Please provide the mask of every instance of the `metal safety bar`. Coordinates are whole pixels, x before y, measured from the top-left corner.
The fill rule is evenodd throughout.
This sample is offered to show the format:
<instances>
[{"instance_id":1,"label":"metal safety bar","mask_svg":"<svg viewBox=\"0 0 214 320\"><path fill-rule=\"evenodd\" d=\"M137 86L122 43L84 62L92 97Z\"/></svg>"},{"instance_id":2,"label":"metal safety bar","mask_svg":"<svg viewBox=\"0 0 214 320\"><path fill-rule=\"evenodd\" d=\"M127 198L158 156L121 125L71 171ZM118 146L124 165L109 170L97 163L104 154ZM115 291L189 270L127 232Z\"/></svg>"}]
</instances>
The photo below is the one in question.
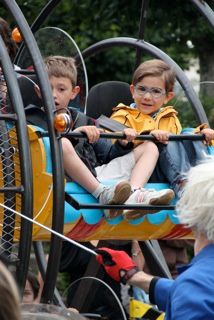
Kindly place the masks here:
<instances>
[{"instance_id":1,"label":"metal safety bar","mask_svg":"<svg viewBox=\"0 0 214 320\"><path fill-rule=\"evenodd\" d=\"M114 204L109 205L107 204L105 205L97 203L98 204L92 204L80 203L69 194L66 193L65 196L65 200L72 206L77 210L82 209L119 209L123 210L130 209L149 210L147 211L153 210L158 211L156 212L163 210L174 210L176 206L172 205L146 205L138 204L140 205L132 204L124 204L112 205Z\"/></svg>"},{"instance_id":2,"label":"metal safety bar","mask_svg":"<svg viewBox=\"0 0 214 320\"><path fill-rule=\"evenodd\" d=\"M169 135L169 140L172 141L190 140L197 141L204 140L205 138L206 137L202 134L182 134L178 135ZM119 139L126 139L126 135L122 133L101 133L100 136L100 138ZM62 134L62 136L77 138L87 138L86 134L84 133L69 132L68 134ZM145 135L137 135L135 139L136 140L144 140L157 141L157 139L152 135L147 135L143 134Z\"/></svg>"},{"instance_id":3,"label":"metal safety bar","mask_svg":"<svg viewBox=\"0 0 214 320\"><path fill-rule=\"evenodd\" d=\"M181 134L175 135L171 134L173 135L169 135L169 141L178 141L185 140L200 141L205 139L205 135L201 134ZM100 133L100 138L115 139L126 139L126 135L122 133ZM83 138L87 138L86 134L82 132L71 132L67 133L62 133L61 136L62 137ZM157 141L157 140L153 135L149 134L141 134L136 136L134 140L144 140ZM36 134L40 137L45 137L49 136L48 131L36 131Z\"/></svg>"}]
</instances>

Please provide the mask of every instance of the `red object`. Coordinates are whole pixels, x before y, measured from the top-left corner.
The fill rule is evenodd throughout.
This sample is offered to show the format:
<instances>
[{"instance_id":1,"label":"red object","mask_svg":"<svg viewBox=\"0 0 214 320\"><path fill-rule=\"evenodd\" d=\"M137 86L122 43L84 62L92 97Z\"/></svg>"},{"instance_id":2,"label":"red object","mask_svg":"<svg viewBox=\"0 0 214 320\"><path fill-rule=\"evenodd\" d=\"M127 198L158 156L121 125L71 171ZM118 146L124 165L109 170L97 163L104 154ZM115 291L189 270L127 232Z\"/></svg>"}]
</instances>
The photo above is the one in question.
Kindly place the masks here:
<instances>
[{"instance_id":1,"label":"red object","mask_svg":"<svg viewBox=\"0 0 214 320\"><path fill-rule=\"evenodd\" d=\"M135 263L134 262L125 251L119 251L106 248L103 247L96 250L97 254L96 259L98 263L102 264L106 271L108 275L116 281L124 283L126 283L135 273L139 271Z\"/></svg>"}]
</instances>

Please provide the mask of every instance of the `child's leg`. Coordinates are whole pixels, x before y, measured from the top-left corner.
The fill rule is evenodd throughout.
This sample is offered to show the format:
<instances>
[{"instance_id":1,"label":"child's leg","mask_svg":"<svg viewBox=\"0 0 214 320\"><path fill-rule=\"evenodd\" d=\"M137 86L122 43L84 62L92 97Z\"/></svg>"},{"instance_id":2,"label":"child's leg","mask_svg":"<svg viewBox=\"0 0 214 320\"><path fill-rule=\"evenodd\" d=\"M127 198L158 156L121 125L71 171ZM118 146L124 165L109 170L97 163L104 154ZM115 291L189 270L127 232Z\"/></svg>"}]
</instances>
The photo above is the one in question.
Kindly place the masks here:
<instances>
[{"instance_id":1,"label":"child's leg","mask_svg":"<svg viewBox=\"0 0 214 320\"><path fill-rule=\"evenodd\" d=\"M186 151L191 166L195 166L199 164L201 162L205 161L208 155L208 150L207 145L206 145L201 141L197 141L185 140L182 142Z\"/></svg>"},{"instance_id":2,"label":"child's leg","mask_svg":"<svg viewBox=\"0 0 214 320\"><path fill-rule=\"evenodd\" d=\"M155 167L158 160L159 154L157 146L152 142L147 141L142 144L141 144L134 149L135 162L136 162L134 167L131 173L130 182L131 185L133 189L138 189L144 186L148 181Z\"/></svg>"},{"instance_id":3,"label":"child's leg","mask_svg":"<svg viewBox=\"0 0 214 320\"><path fill-rule=\"evenodd\" d=\"M160 205L169 204L174 197L174 192L169 189L165 189L158 191L151 189L146 189L142 188L148 181L156 165L158 158L159 154L157 146L151 142L146 142L136 147L134 152L136 163L132 171L130 181L131 186L134 191L129 198L124 204L141 204ZM130 220L137 219L148 213L153 213L158 211L156 210L151 211L151 210L128 209L123 211L123 216L126 220Z\"/></svg>"},{"instance_id":4,"label":"child's leg","mask_svg":"<svg viewBox=\"0 0 214 320\"><path fill-rule=\"evenodd\" d=\"M184 141L170 141L167 145L162 147L158 161L162 172L167 179L179 197L181 193L186 181L186 173L190 170L191 166L194 166L205 160L208 153L207 148L201 141L195 141L188 140Z\"/></svg>"},{"instance_id":5,"label":"child's leg","mask_svg":"<svg viewBox=\"0 0 214 320\"><path fill-rule=\"evenodd\" d=\"M86 166L79 157L70 141L66 138L61 139L62 143L63 159L63 163L64 169L69 176L75 181L83 187L90 193L92 193L98 188L99 184L97 180Z\"/></svg>"},{"instance_id":6,"label":"child's leg","mask_svg":"<svg viewBox=\"0 0 214 320\"><path fill-rule=\"evenodd\" d=\"M131 187L129 183L125 181L123 181L113 186L107 187L102 184L97 180L86 166L79 157L76 152L73 146L69 140L65 138L62 138L63 163L65 171L70 177L84 188L95 197L99 200L100 203L105 204L123 204L127 200L129 196L131 191ZM117 211L105 210L105 213L108 218L116 217L119 213Z\"/></svg>"},{"instance_id":7,"label":"child's leg","mask_svg":"<svg viewBox=\"0 0 214 320\"><path fill-rule=\"evenodd\" d=\"M162 150L161 150L158 162L159 162L161 170L174 190L178 181L182 181L186 179L186 174L189 170L191 166L190 162L183 144L182 141L170 141L167 145L163 146L162 145Z\"/></svg>"},{"instance_id":8,"label":"child's leg","mask_svg":"<svg viewBox=\"0 0 214 320\"><path fill-rule=\"evenodd\" d=\"M153 171L158 159L158 149L154 143L150 142L145 142L137 147L129 153L120 157L115 158L108 163L101 166L95 168L96 170L98 180L104 180L113 179L121 181L125 180L129 180L132 187L135 189L141 188L148 180L150 176Z\"/></svg>"}]
</instances>

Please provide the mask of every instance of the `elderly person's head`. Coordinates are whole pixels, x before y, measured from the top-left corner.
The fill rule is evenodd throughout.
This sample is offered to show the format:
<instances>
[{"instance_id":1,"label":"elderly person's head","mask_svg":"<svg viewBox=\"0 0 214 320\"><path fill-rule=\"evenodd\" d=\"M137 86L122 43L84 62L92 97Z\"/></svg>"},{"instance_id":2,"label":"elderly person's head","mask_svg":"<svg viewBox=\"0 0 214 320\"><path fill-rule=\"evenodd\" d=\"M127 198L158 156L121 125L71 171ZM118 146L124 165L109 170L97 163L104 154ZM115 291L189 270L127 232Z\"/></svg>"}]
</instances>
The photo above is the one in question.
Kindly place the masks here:
<instances>
[{"instance_id":1,"label":"elderly person's head","mask_svg":"<svg viewBox=\"0 0 214 320\"><path fill-rule=\"evenodd\" d=\"M191 228L197 237L203 237L209 242L214 242L214 157L210 157L207 161L192 168L191 169L188 174L188 180L181 198L177 204L177 209L178 215L180 222L186 225Z\"/></svg>"}]
</instances>

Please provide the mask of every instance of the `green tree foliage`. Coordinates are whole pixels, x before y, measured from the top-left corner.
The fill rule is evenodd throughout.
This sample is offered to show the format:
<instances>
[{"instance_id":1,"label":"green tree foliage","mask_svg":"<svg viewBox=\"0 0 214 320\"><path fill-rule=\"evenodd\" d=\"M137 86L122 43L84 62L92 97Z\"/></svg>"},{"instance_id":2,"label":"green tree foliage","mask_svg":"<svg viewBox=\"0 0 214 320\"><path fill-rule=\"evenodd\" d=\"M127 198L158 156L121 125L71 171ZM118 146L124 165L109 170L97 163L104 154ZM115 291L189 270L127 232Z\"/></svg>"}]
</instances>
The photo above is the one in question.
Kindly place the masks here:
<instances>
[{"instance_id":1,"label":"green tree foliage","mask_svg":"<svg viewBox=\"0 0 214 320\"><path fill-rule=\"evenodd\" d=\"M164 0L160 1L154 0L150 0L148 9L144 40L153 44L165 52L183 68L188 68L190 60L193 56L199 58L200 75L202 81L212 80L214 73L214 65L213 58L214 44L213 29L199 11L191 0ZM56 26L66 30L74 39L82 51L89 46L101 40L114 37L122 36L138 38L140 17L142 1L136 0L129 2L125 0L116 0L112 1L108 0L62 0L52 13L43 26ZM135 66L135 59L136 53L134 49L122 47L117 47L100 53L86 61L86 65L89 77L89 85L91 86L101 81L115 79L130 82L132 72ZM33 22L38 13L47 2L43 0L21 0L17 1L30 25ZM204 96L212 98L214 91L211 86L203 86L202 92ZM211 112L212 108L212 104L206 102L207 108L207 112ZM143 53L142 59L151 58ZM209 0L206 2L212 7L213 1Z\"/></svg>"}]
</instances>

